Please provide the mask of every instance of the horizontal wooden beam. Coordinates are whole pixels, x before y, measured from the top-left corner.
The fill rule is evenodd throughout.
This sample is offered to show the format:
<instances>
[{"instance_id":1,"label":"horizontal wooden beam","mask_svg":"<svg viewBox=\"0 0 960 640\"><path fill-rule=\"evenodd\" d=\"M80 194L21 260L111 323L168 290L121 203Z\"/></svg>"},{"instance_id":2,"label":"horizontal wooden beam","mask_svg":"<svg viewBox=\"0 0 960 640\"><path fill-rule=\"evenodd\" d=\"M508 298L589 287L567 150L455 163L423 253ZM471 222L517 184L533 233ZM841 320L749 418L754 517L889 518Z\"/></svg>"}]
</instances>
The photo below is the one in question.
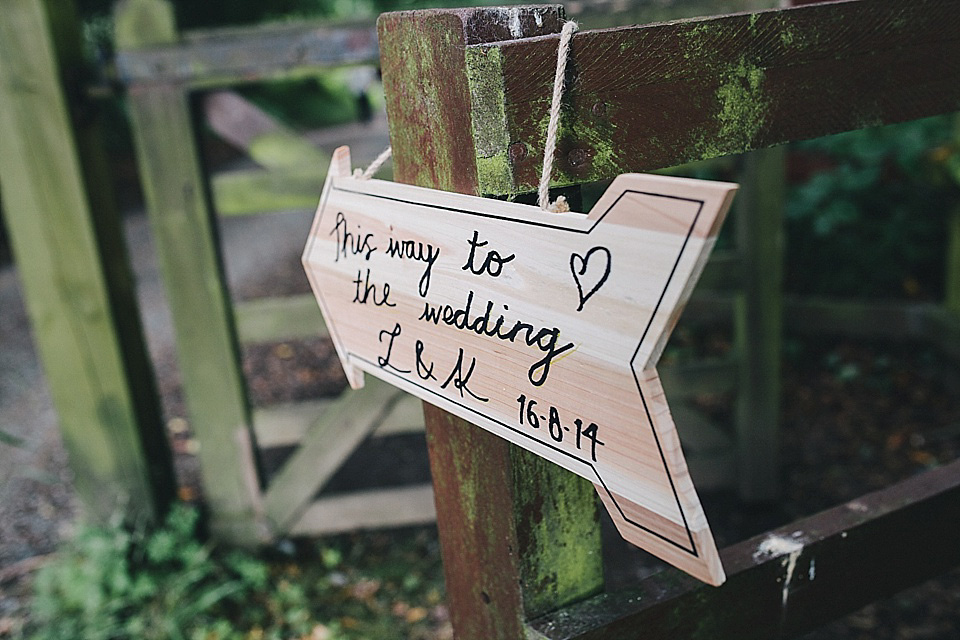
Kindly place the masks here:
<instances>
[{"instance_id":1,"label":"horizontal wooden beam","mask_svg":"<svg viewBox=\"0 0 960 640\"><path fill-rule=\"evenodd\" d=\"M599 180L632 171L645 171L870 126L898 122L960 109L960 14L951 0L879 3L849 0L789 9L577 33L572 42L567 87L553 179L556 186ZM466 47L479 191L485 194L506 194L535 190L541 166L559 36L555 35Z\"/></svg>"},{"instance_id":2,"label":"horizontal wooden beam","mask_svg":"<svg viewBox=\"0 0 960 640\"><path fill-rule=\"evenodd\" d=\"M374 429L383 419L401 396L402 392L372 376L367 376L363 388L340 396L328 406L326 411L315 419L305 435L301 445L276 476L273 477L263 496L263 508L275 531L283 531L298 520L314 495L319 491L353 451Z\"/></svg>"},{"instance_id":3,"label":"horizontal wooden beam","mask_svg":"<svg viewBox=\"0 0 960 640\"><path fill-rule=\"evenodd\" d=\"M736 638L743 640L796 637L866 604L943 573L960 563L960 547L957 543L953 524L960 521L960 460L734 546L721 552L728 580L721 588L710 587L670 569L642 582L636 589L596 597L536 620L529 626L541 637L553 640L634 639L652 640L701 637Z\"/></svg>"},{"instance_id":4,"label":"horizontal wooden beam","mask_svg":"<svg viewBox=\"0 0 960 640\"><path fill-rule=\"evenodd\" d=\"M245 169L222 172L212 176L211 185L214 209L220 216L251 215L264 213L301 212L314 209L318 202L329 160L325 157L322 162L304 164L300 166L271 169Z\"/></svg>"},{"instance_id":5,"label":"horizontal wooden beam","mask_svg":"<svg viewBox=\"0 0 960 640\"><path fill-rule=\"evenodd\" d=\"M320 498L312 503L289 531L290 536L309 536L326 535L364 529L378 529L429 524L436 521L433 490L430 484L397 488L357 492Z\"/></svg>"},{"instance_id":6,"label":"horizontal wooden beam","mask_svg":"<svg viewBox=\"0 0 960 640\"><path fill-rule=\"evenodd\" d=\"M853 300L786 295L784 299L784 324L787 331L804 335L824 336L828 335L901 341L919 341L931 343L952 359L960 359L960 319L939 305L931 303L919 303L895 300ZM727 325L731 323L735 298L729 294L702 290L698 287L691 298L684 315L685 320Z\"/></svg>"},{"instance_id":7,"label":"horizontal wooden beam","mask_svg":"<svg viewBox=\"0 0 960 640\"><path fill-rule=\"evenodd\" d=\"M246 344L328 336L328 332L315 298L310 294L296 296L255 299L236 303L234 311L238 335L241 341Z\"/></svg>"},{"instance_id":8,"label":"horizontal wooden beam","mask_svg":"<svg viewBox=\"0 0 960 640\"><path fill-rule=\"evenodd\" d=\"M262 448L298 445L311 427L337 399L329 398L264 408L254 409L253 416L258 445ZM369 435L374 438L423 432L424 426L421 401L413 396L403 394Z\"/></svg>"},{"instance_id":9,"label":"horizontal wooden beam","mask_svg":"<svg viewBox=\"0 0 960 640\"><path fill-rule=\"evenodd\" d=\"M375 25L369 24L335 24L304 21L300 22L185 33L179 43L118 52L116 59L117 73L120 81L129 86L149 84L178 84L198 88L211 88L272 79L300 77L316 73L318 68L357 64L379 64L379 55Z\"/></svg>"}]
</instances>

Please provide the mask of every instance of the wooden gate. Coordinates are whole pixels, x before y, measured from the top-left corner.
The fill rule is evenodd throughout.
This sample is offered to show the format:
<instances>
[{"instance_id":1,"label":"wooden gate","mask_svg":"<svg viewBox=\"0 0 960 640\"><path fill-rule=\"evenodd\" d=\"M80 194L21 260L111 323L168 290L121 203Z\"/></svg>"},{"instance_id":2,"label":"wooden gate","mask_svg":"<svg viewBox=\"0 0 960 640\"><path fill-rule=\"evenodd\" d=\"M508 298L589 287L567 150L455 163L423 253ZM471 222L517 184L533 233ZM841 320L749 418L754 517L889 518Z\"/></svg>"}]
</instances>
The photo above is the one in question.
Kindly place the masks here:
<instances>
[{"instance_id":1,"label":"wooden gate","mask_svg":"<svg viewBox=\"0 0 960 640\"><path fill-rule=\"evenodd\" d=\"M231 302L216 229L216 217L306 209L314 206L329 159L304 138L224 89L239 84L300 77L338 66L377 63L379 54L373 25L332 25L306 22L179 34L176 29L171 5L165 0L125 0L116 9L118 79L127 88L139 166L172 315L190 422L200 444L200 465L215 530L222 538L238 541L264 540L283 534L314 534L377 526L395 526L433 521L435 515L430 484L313 500L315 496L364 438L424 430L418 402L374 381L360 392L345 391L339 398L251 410L239 354L240 345L321 336L327 333L312 295ZM738 252L719 253L711 262L690 312L733 322L738 340L732 357L661 368L665 385L679 401L703 391L738 391L737 437L733 438L688 406L677 404L691 471L700 488L737 485L745 499L770 499L777 494L777 413L779 397L781 218L763 211L781 211L783 152L774 148L749 157L741 173L746 187L738 215L748 223L739 225ZM208 126L247 152L261 168L206 175L197 149L196 119L190 105L199 94ZM258 449L300 445L284 467L267 482L256 463ZM239 112L244 129L229 126Z\"/></svg>"},{"instance_id":2,"label":"wooden gate","mask_svg":"<svg viewBox=\"0 0 960 640\"><path fill-rule=\"evenodd\" d=\"M247 544L285 534L312 534L370 526L397 526L434 520L431 486L427 485L312 500L345 458L371 431L381 435L423 427L418 405L390 387L377 383L330 400L251 411L239 355L239 344L322 336L326 331L313 296L268 298L233 304L229 298L214 214L234 215L314 207L329 160L318 149L261 112L252 112L243 143L263 169L229 172L207 180L198 154L191 93L270 79L296 78L337 66L377 63L378 51L373 25L329 25L303 22L264 27L177 34L171 5L164 0L129 0L118 5L116 15L119 77L128 89L133 130L150 218L171 310L188 411L200 446L199 459L214 530L221 538ZM266 487L257 462L257 440L271 447L301 442L298 450ZM218 92L206 96L208 111L214 112L236 96ZM258 139L283 153L257 155Z\"/></svg>"},{"instance_id":3,"label":"wooden gate","mask_svg":"<svg viewBox=\"0 0 960 640\"><path fill-rule=\"evenodd\" d=\"M596 497L588 483L436 408L424 406L450 606L456 633L462 638L764 638L797 635L841 614L957 565L960 555L952 524L960 513L960 461L769 534L791 541L788 552L762 553L761 539L747 541L722 552L729 579L721 588L702 586L669 569L624 593L603 593ZM853 129L952 111L960 107L957 3L946 0L876 3L854 0L793 9L580 33L572 42L571 68L554 182L559 187ZM548 112L562 12L556 5L512 9L405 12L381 15L378 26L397 181L479 195L513 194L535 189L545 128L537 125ZM747 274L760 287L768 273Z\"/></svg>"}]
</instances>

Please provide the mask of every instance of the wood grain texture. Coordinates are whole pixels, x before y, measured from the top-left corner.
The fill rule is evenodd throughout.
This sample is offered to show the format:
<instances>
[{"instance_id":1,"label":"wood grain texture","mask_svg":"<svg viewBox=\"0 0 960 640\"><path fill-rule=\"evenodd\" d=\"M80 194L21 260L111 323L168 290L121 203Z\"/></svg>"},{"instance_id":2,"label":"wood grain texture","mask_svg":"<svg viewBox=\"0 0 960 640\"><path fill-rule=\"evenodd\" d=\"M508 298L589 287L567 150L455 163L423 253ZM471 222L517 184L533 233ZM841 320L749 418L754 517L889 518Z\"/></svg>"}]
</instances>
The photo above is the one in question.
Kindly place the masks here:
<instances>
[{"instance_id":1,"label":"wood grain texture","mask_svg":"<svg viewBox=\"0 0 960 640\"><path fill-rule=\"evenodd\" d=\"M850 0L806 7L578 33L573 38L553 185L564 185L609 178L624 172L649 170L857 128L913 119L960 109L960 38L960 14L951 0L879 3ZM539 175L558 41L556 35L520 41L478 45L467 48L468 75L473 96L485 96L482 105L475 99L474 110L488 114L481 126L474 120L477 156L496 165L480 175L480 193L503 194L535 190Z\"/></svg>"},{"instance_id":2,"label":"wood grain texture","mask_svg":"<svg viewBox=\"0 0 960 640\"><path fill-rule=\"evenodd\" d=\"M516 508L510 476L510 443L426 402L423 406L443 561L448 604L455 635L462 638L489 638L497 640L512 640L523 637L524 613L516 527L514 516Z\"/></svg>"},{"instance_id":3,"label":"wood grain texture","mask_svg":"<svg viewBox=\"0 0 960 640\"><path fill-rule=\"evenodd\" d=\"M251 215L266 213L297 212L309 211L316 205L317 195L323 185L323 173L328 167L328 158L324 157L321 161L314 164L274 169L244 169L221 172L211 177L210 183L213 206L217 214L222 216Z\"/></svg>"},{"instance_id":4,"label":"wood grain texture","mask_svg":"<svg viewBox=\"0 0 960 640\"><path fill-rule=\"evenodd\" d=\"M432 473L437 496L437 518L444 558L447 592L455 633L464 638L514 639L522 636L523 602L521 580L536 584L536 576L521 576L516 558L516 523L513 517L514 509L528 502L533 512L542 493L525 483L511 491L505 482L510 477L503 472L510 467L509 444L455 417L425 404L424 409ZM519 27L520 36L559 31L562 15L559 7L506 10L477 10L423 14L388 14L380 17L379 32L387 106L394 156L395 175L399 180L436 188L451 188L466 193L477 193L473 154L461 155L455 147L463 141L463 130L445 126L462 121L459 112L467 108L464 65L461 47L486 33L488 37L514 37L509 26ZM594 554L592 540L566 540L569 554ZM590 497L576 506L568 504L568 513L579 512L583 518L595 512L595 498ZM411 89L419 80L418 73L430 79L432 92L422 96ZM578 588L585 594L592 593L597 587L588 574ZM434 126L430 118L449 113L448 122ZM422 141L417 134L428 125L432 134ZM557 567L538 567L546 575ZM576 574L563 579L576 580ZM567 473L556 468L552 473Z\"/></svg>"},{"instance_id":5,"label":"wood grain texture","mask_svg":"<svg viewBox=\"0 0 960 640\"><path fill-rule=\"evenodd\" d=\"M258 474L255 462L252 427L238 352L238 346L214 224L202 175L187 93L176 86L157 85L130 90L129 103L137 156L154 238L173 319L177 348L191 423L202 445L199 456L214 531L224 539L249 544L268 537L260 508ZM175 27L163 21L173 19L168 3L162 0L130 0L117 8L118 46L121 50L133 50L143 43L174 37Z\"/></svg>"},{"instance_id":6,"label":"wood grain texture","mask_svg":"<svg viewBox=\"0 0 960 640\"><path fill-rule=\"evenodd\" d=\"M530 632L551 640L672 640L678 638L735 638L746 640L798 637L833 619L943 573L960 564L960 547L951 524L960 521L960 460L744 542L724 550L722 556L729 571L728 582L716 590L670 572L659 574L626 591L604 595L534 621ZM762 544L773 536L794 544L795 554L764 552Z\"/></svg>"},{"instance_id":7,"label":"wood grain texture","mask_svg":"<svg viewBox=\"0 0 960 640\"><path fill-rule=\"evenodd\" d=\"M588 215L547 213L533 206L467 196L350 176L348 148L337 149L304 253L304 265L350 383L356 388L363 384L361 370L406 390L594 482L625 538L709 581L723 582L710 532L686 471L675 428L654 367L707 258L737 186L733 184L627 173L613 182Z\"/></svg>"},{"instance_id":8,"label":"wood grain texture","mask_svg":"<svg viewBox=\"0 0 960 640\"><path fill-rule=\"evenodd\" d=\"M118 52L116 62L119 79L128 86L147 84L176 84L199 88L222 87L265 80L304 77L316 74L318 68L356 64L376 64L378 56L376 30L372 24L334 24L312 21L294 23L188 32L178 41L145 42L143 47Z\"/></svg>"},{"instance_id":9,"label":"wood grain texture","mask_svg":"<svg viewBox=\"0 0 960 640\"><path fill-rule=\"evenodd\" d=\"M72 2L56 0L12 0L3 4L0 22L0 175L6 225L10 235L36 342L53 399L78 492L92 518L105 522L120 512L139 520L160 515L174 494L174 476L152 373L144 342L121 222L113 200L98 120L78 89L84 76L79 24Z\"/></svg>"}]
</instances>

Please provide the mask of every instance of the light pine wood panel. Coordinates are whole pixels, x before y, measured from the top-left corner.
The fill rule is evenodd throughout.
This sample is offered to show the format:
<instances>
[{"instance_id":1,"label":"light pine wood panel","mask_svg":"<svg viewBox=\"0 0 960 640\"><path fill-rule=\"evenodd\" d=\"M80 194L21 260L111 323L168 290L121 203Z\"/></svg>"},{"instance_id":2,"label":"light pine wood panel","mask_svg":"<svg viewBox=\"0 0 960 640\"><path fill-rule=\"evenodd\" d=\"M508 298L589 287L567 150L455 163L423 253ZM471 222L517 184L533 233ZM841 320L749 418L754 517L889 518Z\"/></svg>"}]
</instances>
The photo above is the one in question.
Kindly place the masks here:
<instances>
[{"instance_id":1,"label":"light pine wood panel","mask_svg":"<svg viewBox=\"0 0 960 640\"><path fill-rule=\"evenodd\" d=\"M365 371L452 412L597 484L623 536L708 581L723 582L710 531L686 470L674 426L654 366L708 256L736 186L731 184L647 175L618 177L588 215L547 213L535 207L351 177L348 149L337 150L303 259L351 385L360 388Z\"/></svg>"}]
</instances>

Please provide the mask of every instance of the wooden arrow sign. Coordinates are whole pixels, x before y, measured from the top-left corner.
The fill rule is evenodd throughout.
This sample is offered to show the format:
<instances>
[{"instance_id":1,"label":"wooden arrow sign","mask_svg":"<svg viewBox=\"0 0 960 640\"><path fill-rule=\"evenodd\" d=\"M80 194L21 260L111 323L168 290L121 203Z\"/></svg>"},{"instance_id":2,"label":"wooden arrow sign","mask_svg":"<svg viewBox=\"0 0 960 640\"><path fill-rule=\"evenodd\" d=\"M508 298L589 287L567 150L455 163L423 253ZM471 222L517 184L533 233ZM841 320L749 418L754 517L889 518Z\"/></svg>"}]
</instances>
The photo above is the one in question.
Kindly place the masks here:
<instances>
[{"instance_id":1,"label":"wooden arrow sign","mask_svg":"<svg viewBox=\"0 0 960 640\"><path fill-rule=\"evenodd\" d=\"M351 386L360 388L366 371L592 481L623 537L710 584L721 584L725 578L711 532L692 484L655 365L702 269L737 185L640 174L618 176L588 215L547 213L535 207L350 176L349 149L336 150L302 260Z\"/></svg>"}]
</instances>

